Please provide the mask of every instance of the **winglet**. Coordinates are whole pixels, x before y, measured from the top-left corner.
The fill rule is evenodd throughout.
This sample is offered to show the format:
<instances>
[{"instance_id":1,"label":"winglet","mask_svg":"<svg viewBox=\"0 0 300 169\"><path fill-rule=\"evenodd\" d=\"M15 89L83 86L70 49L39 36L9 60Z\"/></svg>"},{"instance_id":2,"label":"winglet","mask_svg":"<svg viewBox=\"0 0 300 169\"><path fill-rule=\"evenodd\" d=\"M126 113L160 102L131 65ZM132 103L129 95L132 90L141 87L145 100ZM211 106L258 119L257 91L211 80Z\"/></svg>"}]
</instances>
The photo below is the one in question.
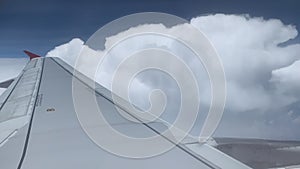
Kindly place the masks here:
<instances>
[{"instance_id":1,"label":"winglet","mask_svg":"<svg viewBox=\"0 0 300 169\"><path fill-rule=\"evenodd\" d=\"M30 60L34 59L35 58L42 57L38 55L30 52L26 50L24 50L24 54L25 53L29 56Z\"/></svg>"}]
</instances>

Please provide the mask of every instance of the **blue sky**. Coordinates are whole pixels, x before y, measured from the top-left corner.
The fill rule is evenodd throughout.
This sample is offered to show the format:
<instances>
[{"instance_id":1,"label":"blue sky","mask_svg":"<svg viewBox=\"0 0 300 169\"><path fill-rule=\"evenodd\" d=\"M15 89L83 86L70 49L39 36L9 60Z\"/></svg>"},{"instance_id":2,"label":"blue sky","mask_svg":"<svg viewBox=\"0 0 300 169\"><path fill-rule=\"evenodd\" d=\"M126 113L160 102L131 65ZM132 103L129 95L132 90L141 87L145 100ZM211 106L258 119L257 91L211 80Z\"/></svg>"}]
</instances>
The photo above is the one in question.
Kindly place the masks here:
<instances>
[{"instance_id":1,"label":"blue sky","mask_svg":"<svg viewBox=\"0 0 300 169\"><path fill-rule=\"evenodd\" d=\"M300 2L296 0L285 1L281 0L273 1L269 0L263 1L245 1L241 0L217 1L193 1L171 0L153 0L149 1L135 0L106 0L102 1L90 0L85 1L73 0L67 0L63 1L59 0L28 0L24 1L20 0L1 0L0 5L0 57L25 57L22 50L27 49L35 52L44 55L55 46L67 42L73 38L78 37L85 40L99 28L105 24L113 20L126 15L139 12L153 11L158 12L164 12L176 15L188 19L201 15L213 13L242 14L249 14L253 16L268 18L277 18L281 20L286 24L292 24L299 28L300 24L299 15L300 17Z\"/></svg>"}]
</instances>

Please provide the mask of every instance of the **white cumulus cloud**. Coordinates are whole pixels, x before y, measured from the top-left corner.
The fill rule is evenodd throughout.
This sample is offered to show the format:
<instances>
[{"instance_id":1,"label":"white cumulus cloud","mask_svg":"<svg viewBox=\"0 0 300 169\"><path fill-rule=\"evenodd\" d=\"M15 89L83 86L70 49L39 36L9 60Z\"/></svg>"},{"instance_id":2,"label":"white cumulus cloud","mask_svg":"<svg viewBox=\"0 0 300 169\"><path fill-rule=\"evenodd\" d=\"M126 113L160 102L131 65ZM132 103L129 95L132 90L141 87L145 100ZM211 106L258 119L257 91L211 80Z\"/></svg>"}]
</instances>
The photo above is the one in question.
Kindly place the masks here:
<instances>
[{"instance_id":1,"label":"white cumulus cloud","mask_svg":"<svg viewBox=\"0 0 300 169\"><path fill-rule=\"evenodd\" d=\"M271 82L275 84L278 91L284 94L287 94L292 95L298 98L299 98L300 92L300 60L299 60L288 66L272 71L272 75Z\"/></svg>"},{"instance_id":2,"label":"white cumulus cloud","mask_svg":"<svg viewBox=\"0 0 300 169\"><path fill-rule=\"evenodd\" d=\"M300 102L299 85L299 74L300 44L281 45L296 37L298 33L295 27L291 25L286 25L277 19L272 19L266 20L262 18L252 17L245 15L234 15L216 14L214 15L202 16L193 18L190 23L204 33L212 43L216 49L223 63L226 75L228 92L225 115L217 134L228 136L237 136L282 138L282 134L278 134L278 131L282 131L285 137L296 138L296 128L289 130L290 111L299 112L300 110L291 105ZM114 70L128 49L133 50L143 49L145 46L164 47L182 54L187 54L177 48L174 42L166 40L158 41L154 43L150 40L141 38L121 46L120 51L103 62L103 66L97 75L98 82L109 88ZM186 35L185 24L175 26L171 28L167 28L161 24L155 25L143 25L129 29L116 35L106 38L105 49L96 51L89 49L89 55L83 58L79 69L90 76L96 63L96 57L100 57L121 37L123 37L133 31L141 31L149 28L156 29L167 32L172 30ZM134 81L132 88L137 90L132 90L134 98L132 100L137 104L143 106L148 105L147 101L142 102L144 97L147 100L149 89L157 87L164 89L169 92L169 96L175 97L179 95L174 90L176 86L168 83L159 76L149 74L146 76L141 76ZM74 39L69 42L57 47L46 55L60 57L73 66L77 56L84 46L84 42L79 39ZM185 55L184 59L191 67L196 72L196 76L201 84L200 92L204 102L204 106L208 106L210 96L210 92L209 84L204 76L203 70L196 60ZM170 99L171 107L178 103L178 99ZM168 63L170 67L173 63Z\"/></svg>"}]
</instances>

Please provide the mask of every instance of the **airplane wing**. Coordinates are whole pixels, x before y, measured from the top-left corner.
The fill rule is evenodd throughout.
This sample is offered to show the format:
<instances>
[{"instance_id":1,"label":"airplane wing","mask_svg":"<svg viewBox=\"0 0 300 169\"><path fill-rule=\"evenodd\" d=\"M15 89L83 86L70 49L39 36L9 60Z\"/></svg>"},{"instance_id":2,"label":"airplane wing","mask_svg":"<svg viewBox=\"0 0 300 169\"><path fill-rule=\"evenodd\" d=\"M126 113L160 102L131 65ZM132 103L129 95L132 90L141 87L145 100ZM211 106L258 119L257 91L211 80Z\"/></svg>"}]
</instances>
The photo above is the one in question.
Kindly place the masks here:
<instances>
[{"instance_id":1,"label":"airplane wing","mask_svg":"<svg viewBox=\"0 0 300 169\"><path fill-rule=\"evenodd\" d=\"M15 79L11 79L7 80L3 82L0 83L0 88L6 88L10 86L10 85L14 80Z\"/></svg>"},{"instance_id":2,"label":"airplane wing","mask_svg":"<svg viewBox=\"0 0 300 169\"><path fill-rule=\"evenodd\" d=\"M148 169L159 168L218 169L222 168L235 169L246 169L251 168L213 147L208 144L200 144L196 142L182 142L178 144L170 143L175 145L172 149L160 155L152 157L139 159L127 158L114 155L104 150L95 144L86 134L81 127L76 115L74 108L72 96L72 88L73 68L58 58L42 58L35 55L31 55L31 59L23 71L12 83L0 98L0 168L7 169L77 169L88 168L88 169L139 168ZM144 123L134 123L121 117L114 106L121 106L117 103L113 102L109 96L110 91L97 84L96 91L97 101L101 102L105 116L110 120L111 126L132 135L148 135L161 133L166 126L162 123L148 125ZM74 79L86 90L92 90L88 84L89 78L82 76ZM126 144L118 143L118 147L126 146ZM82 109L89 111L88 106ZM106 140L115 143L117 140ZM151 149L151 147L143 147L146 149ZM105 137L102 139L109 139Z\"/></svg>"}]
</instances>

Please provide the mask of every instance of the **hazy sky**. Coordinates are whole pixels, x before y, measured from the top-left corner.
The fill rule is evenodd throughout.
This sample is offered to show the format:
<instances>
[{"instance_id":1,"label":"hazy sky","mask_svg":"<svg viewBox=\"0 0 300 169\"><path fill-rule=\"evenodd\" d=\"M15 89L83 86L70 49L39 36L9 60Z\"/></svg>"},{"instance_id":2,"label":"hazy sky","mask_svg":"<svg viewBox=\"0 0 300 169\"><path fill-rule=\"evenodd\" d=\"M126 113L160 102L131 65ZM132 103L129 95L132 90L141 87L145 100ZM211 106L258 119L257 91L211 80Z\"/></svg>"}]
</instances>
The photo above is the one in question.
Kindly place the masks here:
<instances>
[{"instance_id":1,"label":"hazy sky","mask_svg":"<svg viewBox=\"0 0 300 169\"><path fill-rule=\"evenodd\" d=\"M249 14L253 16L268 18L277 18L281 20L286 24L293 24L300 28L300 22L299 18L300 14L300 2L297 0L290 0L286 1L282 0L267 0L263 1L257 0L248 1L240 0L216 1L206 0L208 1L186 0L153 0L149 1L141 0L105 0L101 1L95 0L88 0L84 1L78 0L19 0L0 0L0 57L25 57L21 50L27 49L38 53L44 55L55 46L66 42L75 37L85 40L99 28L105 24L124 15L140 12L164 12L177 15L186 19L190 19L197 16L214 13L239 14Z\"/></svg>"}]
</instances>

